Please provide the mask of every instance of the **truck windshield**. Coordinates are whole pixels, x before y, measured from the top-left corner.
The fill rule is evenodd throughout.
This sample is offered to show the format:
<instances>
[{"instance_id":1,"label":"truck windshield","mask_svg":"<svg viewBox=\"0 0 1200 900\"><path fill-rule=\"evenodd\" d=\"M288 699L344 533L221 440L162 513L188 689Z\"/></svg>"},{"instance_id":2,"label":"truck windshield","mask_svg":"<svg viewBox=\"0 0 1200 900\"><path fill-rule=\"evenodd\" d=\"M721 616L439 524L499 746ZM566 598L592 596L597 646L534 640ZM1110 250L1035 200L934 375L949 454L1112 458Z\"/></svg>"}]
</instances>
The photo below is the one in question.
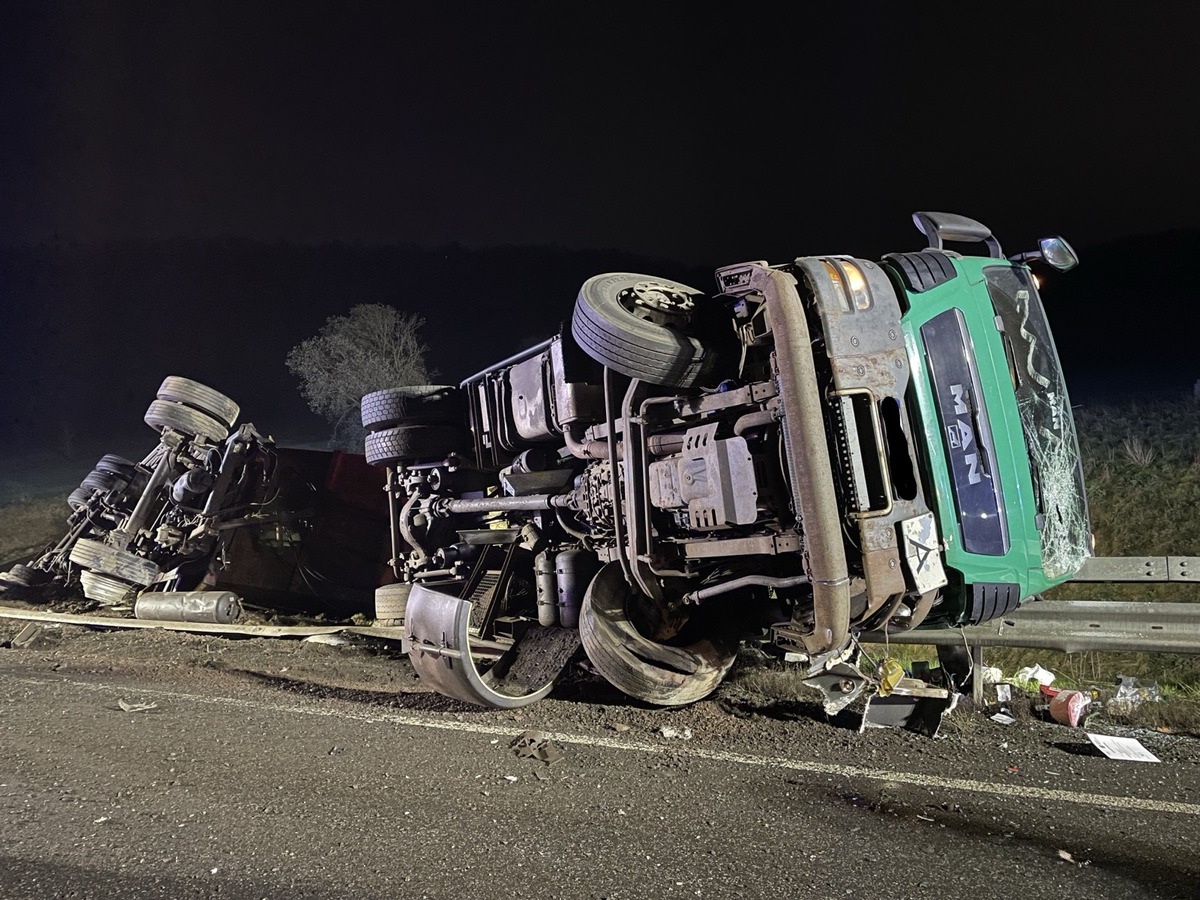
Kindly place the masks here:
<instances>
[{"instance_id":1,"label":"truck windshield","mask_svg":"<svg viewBox=\"0 0 1200 900\"><path fill-rule=\"evenodd\" d=\"M1050 580L1074 574L1089 554L1090 531L1079 447L1064 378L1045 313L1028 270L1021 267L993 266L983 269L991 299L1000 324L1027 448L1038 508L1044 572Z\"/></svg>"}]
</instances>

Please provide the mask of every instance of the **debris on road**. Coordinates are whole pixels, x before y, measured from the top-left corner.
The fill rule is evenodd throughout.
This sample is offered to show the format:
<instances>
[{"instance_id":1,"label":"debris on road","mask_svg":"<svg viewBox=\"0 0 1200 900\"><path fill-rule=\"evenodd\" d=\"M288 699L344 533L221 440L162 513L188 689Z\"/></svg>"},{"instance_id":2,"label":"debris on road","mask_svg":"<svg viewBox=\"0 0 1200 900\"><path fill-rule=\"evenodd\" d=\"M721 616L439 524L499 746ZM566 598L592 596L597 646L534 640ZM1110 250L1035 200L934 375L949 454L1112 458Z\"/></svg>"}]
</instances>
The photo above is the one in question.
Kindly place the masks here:
<instances>
[{"instance_id":1,"label":"debris on road","mask_svg":"<svg viewBox=\"0 0 1200 900\"><path fill-rule=\"evenodd\" d=\"M33 647L41 636L43 631L42 626L31 624L27 625L12 639L11 643L12 647L19 649L29 649Z\"/></svg>"},{"instance_id":2,"label":"debris on road","mask_svg":"<svg viewBox=\"0 0 1200 900\"><path fill-rule=\"evenodd\" d=\"M559 747L542 732L533 730L526 730L510 745L519 759L533 759L551 765L564 759L564 755ZM515 777L505 776L515 781Z\"/></svg>"},{"instance_id":3,"label":"debris on road","mask_svg":"<svg viewBox=\"0 0 1200 900\"><path fill-rule=\"evenodd\" d=\"M1145 762L1160 762L1161 760L1143 746L1137 739L1088 733L1087 736L1091 743L1107 757L1111 759Z\"/></svg>"},{"instance_id":4,"label":"debris on road","mask_svg":"<svg viewBox=\"0 0 1200 900\"><path fill-rule=\"evenodd\" d=\"M158 708L157 702L137 703L132 703L122 698L118 700L118 705L121 710L129 713L147 711Z\"/></svg>"},{"instance_id":5,"label":"debris on road","mask_svg":"<svg viewBox=\"0 0 1200 900\"><path fill-rule=\"evenodd\" d=\"M692 731L689 727L677 728L673 726L661 726L657 731L663 738L689 740L692 738Z\"/></svg>"},{"instance_id":6,"label":"debris on road","mask_svg":"<svg viewBox=\"0 0 1200 900\"><path fill-rule=\"evenodd\" d=\"M1049 710L1051 717L1061 724L1077 727L1083 714L1091 702L1090 696L1082 691L1072 690L1060 690L1053 695L1050 701Z\"/></svg>"},{"instance_id":7,"label":"debris on road","mask_svg":"<svg viewBox=\"0 0 1200 900\"><path fill-rule=\"evenodd\" d=\"M236 624L244 615L241 598L230 591L175 591L177 592L145 593L138 597L134 605L135 618L164 621L201 622L217 624Z\"/></svg>"}]
</instances>

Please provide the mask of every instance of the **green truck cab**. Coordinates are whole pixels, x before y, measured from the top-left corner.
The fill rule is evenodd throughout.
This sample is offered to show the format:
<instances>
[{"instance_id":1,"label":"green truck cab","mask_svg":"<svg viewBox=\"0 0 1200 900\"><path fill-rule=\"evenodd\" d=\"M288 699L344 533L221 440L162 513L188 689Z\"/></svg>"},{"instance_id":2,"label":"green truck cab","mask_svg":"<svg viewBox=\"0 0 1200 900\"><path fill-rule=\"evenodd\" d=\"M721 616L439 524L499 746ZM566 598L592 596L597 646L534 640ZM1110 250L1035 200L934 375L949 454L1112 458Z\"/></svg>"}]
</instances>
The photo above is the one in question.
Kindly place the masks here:
<instances>
[{"instance_id":1,"label":"green truck cab","mask_svg":"<svg viewBox=\"0 0 1200 900\"><path fill-rule=\"evenodd\" d=\"M978 623L1000 616L1026 599L1072 577L1090 553L1090 533L1079 448L1067 390L1034 274L1022 262L1003 259L998 247L985 257L952 255L937 247L918 254L894 254L887 261L903 292L902 326L913 374L909 406L927 438L920 446L924 471L936 510L948 581L940 603L923 624L947 626ZM1061 253L1061 240L1051 245Z\"/></svg>"}]
</instances>

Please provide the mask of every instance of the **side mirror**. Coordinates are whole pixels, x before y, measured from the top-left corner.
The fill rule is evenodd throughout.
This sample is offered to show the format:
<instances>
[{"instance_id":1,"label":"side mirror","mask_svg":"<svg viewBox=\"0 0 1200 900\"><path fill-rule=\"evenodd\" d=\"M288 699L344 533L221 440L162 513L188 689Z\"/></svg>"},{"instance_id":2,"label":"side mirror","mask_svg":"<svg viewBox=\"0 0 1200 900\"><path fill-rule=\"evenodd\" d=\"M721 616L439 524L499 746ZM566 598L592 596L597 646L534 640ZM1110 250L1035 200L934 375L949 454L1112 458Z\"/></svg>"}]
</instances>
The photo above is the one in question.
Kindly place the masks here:
<instances>
[{"instance_id":1,"label":"side mirror","mask_svg":"<svg viewBox=\"0 0 1200 900\"><path fill-rule=\"evenodd\" d=\"M1079 261L1078 255L1067 241L1061 237L1056 236L1040 239L1039 244L1040 254L1042 259L1053 268L1061 272L1067 271L1078 265Z\"/></svg>"},{"instance_id":2,"label":"side mirror","mask_svg":"<svg viewBox=\"0 0 1200 900\"><path fill-rule=\"evenodd\" d=\"M1079 261L1077 254L1071 246L1064 238L1057 236L1042 238L1039 242L1039 249L1035 251L1029 251L1009 257L1009 261L1024 263L1033 260L1040 260L1056 270L1061 272L1065 272L1077 266Z\"/></svg>"}]
</instances>

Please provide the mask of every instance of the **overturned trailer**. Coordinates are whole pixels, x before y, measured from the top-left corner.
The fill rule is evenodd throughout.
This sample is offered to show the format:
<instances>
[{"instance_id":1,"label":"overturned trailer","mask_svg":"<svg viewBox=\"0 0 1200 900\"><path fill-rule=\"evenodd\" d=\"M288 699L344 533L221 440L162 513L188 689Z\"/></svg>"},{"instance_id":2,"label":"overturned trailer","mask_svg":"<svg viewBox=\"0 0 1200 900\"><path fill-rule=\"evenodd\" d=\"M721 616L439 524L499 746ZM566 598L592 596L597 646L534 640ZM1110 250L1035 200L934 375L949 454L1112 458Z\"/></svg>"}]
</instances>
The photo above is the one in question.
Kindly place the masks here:
<instances>
[{"instance_id":1,"label":"overturned trailer","mask_svg":"<svg viewBox=\"0 0 1200 900\"><path fill-rule=\"evenodd\" d=\"M105 453L67 499L70 511L64 536L37 556L0 574L0 588L28 599L50 600L77 592L101 606L132 609L141 617L204 617L212 621L232 621L240 614L243 600L271 609L346 615L371 612L375 588L387 578L388 521L381 474L357 454L280 447L251 423L237 424L241 408L226 395L191 379L168 375L143 417L159 440L140 462Z\"/></svg>"},{"instance_id":2,"label":"overturned trailer","mask_svg":"<svg viewBox=\"0 0 1200 900\"><path fill-rule=\"evenodd\" d=\"M807 663L810 682L825 691L828 709L839 708L871 686L874 673L859 667L858 636L983 623L1075 573L1089 554L1090 535L1077 441L1061 368L1029 263L1071 269L1075 254L1062 238L1043 239L1038 250L1006 258L987 227L959 215L916 213L927 247L870 261L847 256L802 257L778 266L759 261L718 268L714 293L644 274L607 272L583 283L570 323L557 336L455 384L402 387L368 394L361 403L367 461L386 470L395 582L376 592L377 620L404 627L409 657L424 680L447 696L495 707L516 707L544 697L580 644L597 671L632 698L667 706L694 702L719 686L743 640L760 640Z\"/></svg>"}]
</instances>

